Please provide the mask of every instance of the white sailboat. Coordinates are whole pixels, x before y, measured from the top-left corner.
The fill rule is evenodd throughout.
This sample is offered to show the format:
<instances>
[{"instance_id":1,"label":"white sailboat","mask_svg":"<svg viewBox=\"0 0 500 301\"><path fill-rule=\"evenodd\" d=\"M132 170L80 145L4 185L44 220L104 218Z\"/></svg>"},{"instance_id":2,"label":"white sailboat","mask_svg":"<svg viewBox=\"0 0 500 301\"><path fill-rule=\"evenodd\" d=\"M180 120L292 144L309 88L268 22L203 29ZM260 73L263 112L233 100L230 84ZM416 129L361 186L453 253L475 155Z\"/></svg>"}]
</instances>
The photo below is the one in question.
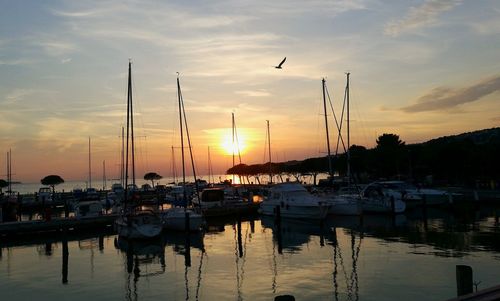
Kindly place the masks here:
<instances>
[{"instance_id":1,"label":"white sailboat","mask_svg":"<svg viewBox=\"0 0 500 301\"><path fill-rule=\"evenodd\" d=\"M377 182L375 182L368 185L363 189L361 193L363 205L363 211L367 212L380 213L403 213L406 209L406 205L402 198L402 193L387 188Z\"/></svg>"},{"instance_id":2,"label":"white sailboat","mask_svg":"<svg viewBox=\"0 0 500 301\"><path fill-rule=\"evenodd\" d=\"M332 191L326 191L320 196L323 198L330 204L329 214L340 215L358 215L362 213L362 208L359 194L352 193L350 185L350 159L349 150L350 144L349 121L349 73L348 75L344 101L347 100L347 147L346 151L347 157L347 168L348 186L347 193L338 194ZM322 86L323 102L325 122L326 135L329 169L329 174L328 181L331 185L333 178L333 173L331 159L331 154L329 136L329 132L326 102L326 83L325 79L322 79ZM337 127L338 129L339 139L341 134L341 128Z\"/></svg>"},{"instance_id":3,"label":"white sailboat","mask_svg":"<svg viewBox=\"0 0 500 301\"><path fill-rule=\"evenodd\" d=\"M191 158L192 160L191 146L185 113L184 106L180 84L179 77L177 77L177 81L179 114L181 146L182 168L182 175L183 179L182 184L182 193L181 202L184 205L180 207L175 207L175 202L173 202L174 205L170 208L161 212L160 215L162 220L163 228L170 230L176 230L197 231L201 230L204 223L203 216L191 209L187 208L189 204L185 186L186 184L185 163L184 158L184 126L185 126ZM197 185L195 169L193 159L192 162L194 176L196 185ZM196 191L198 192L198 187L196 187Z\"/></svg>"},{"instance_id":4,"label":"white sailboat","mask_svg":"<svg viewBox=\"0 0 500 301\"><path fill-rule=\"evenodd\" d=\"M134 143L133 110L132 94L131 71L131 62L129 62L127 108L127 134L125 172L125 191L124 202L121 214L115 221L115 229L120 237L132 239L143 239L156 237L160 235L162 231L162 224L160 218L155 210L146 209L138 204L134 203L134 199L131 196L128 183L129 161L129 148L131 151L132 182L132 187L135 187L135 168ZM131 143L129 144L129 137Z\"/></svg>"}]
</instances>

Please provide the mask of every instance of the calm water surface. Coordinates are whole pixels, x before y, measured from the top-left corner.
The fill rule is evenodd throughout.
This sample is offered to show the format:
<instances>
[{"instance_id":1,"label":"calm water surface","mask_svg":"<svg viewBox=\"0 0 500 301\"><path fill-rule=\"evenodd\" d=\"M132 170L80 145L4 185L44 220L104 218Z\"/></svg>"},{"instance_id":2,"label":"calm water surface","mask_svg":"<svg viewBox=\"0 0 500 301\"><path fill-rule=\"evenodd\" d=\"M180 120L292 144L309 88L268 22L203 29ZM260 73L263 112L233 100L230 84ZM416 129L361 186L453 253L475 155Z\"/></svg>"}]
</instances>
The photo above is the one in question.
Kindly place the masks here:
<instances>
[{"instance_id":1,"label":"calm water surface","mask_svg":"<svg viewBox=\"0 0 500 301\"><path fill-rule=\"evenodd\" d=\"M436 210L416 210L395 218L380 216L365 216L361 224L359 218L330 217L323 226L313 222L284 220L279 230L272 219L212 221L208 233L187 237L181 234L167 233L158 241L135 243L120 240L112 232L81 235L70 233L53 237L39 237L0 241L0 289L3 300L134 300L273 300L276 295L291 294L298 300L444 300L456 296L455 266L459 264L471 265L480 289L500 284L500 228L494 217L495 208L484 207L477 211L471 210L455 213Z\"/></svg>"}]
</instances>

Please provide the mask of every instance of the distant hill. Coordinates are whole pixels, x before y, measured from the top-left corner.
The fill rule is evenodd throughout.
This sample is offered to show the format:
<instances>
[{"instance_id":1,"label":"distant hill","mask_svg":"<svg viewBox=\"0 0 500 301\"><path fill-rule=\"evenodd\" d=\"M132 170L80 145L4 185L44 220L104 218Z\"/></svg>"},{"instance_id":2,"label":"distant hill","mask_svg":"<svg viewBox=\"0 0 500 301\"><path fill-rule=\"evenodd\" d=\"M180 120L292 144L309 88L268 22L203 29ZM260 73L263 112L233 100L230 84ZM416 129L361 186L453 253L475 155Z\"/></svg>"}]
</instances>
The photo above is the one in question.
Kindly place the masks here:
<instances>
[{"instance_id":1,"label":"distant hill","mask_svg":"<svg viewBox=\"0 0 500 301\"><path fill-rule=\"evenodd\" d=\"M477 145L486 144L500 144L500 127L493 128L480 130L464 133L456 135L446 136L441 137L430 140L423 143L444 143L452 141L457 142L467 140L473 141L472 142Z\"/></svg>"},{"instance_id":2,"label":"distant hill","mask_svg":"<svg viewBox=\"0 0 500 301\"><path fill-rule=\"evenodd\" d=\"M474 186L479 182L485 182L498 181L500 186L500 127L498 127L431 139L425 142L413 144L396 143L367 149L361 146L351 146L351 175L359 182L368 182L375 179L405 179L421 182L431 180L433 184L447 185L448 184ZM242 164L228 170L227 173L233 173L243 175L254 175L267 174L271 168L274 174L285 173L297 176L301 174L315 174L328 172L328 158L325 156L316 158L309 158L278 163L274 162L269 167L269 163L249 165ZM332 166L335 173L345 177L347 170L347 162L345 153L332 158ZM397 142L400 136L393 134L388 134L394 136Z\"/></svg>"}]
</instances>

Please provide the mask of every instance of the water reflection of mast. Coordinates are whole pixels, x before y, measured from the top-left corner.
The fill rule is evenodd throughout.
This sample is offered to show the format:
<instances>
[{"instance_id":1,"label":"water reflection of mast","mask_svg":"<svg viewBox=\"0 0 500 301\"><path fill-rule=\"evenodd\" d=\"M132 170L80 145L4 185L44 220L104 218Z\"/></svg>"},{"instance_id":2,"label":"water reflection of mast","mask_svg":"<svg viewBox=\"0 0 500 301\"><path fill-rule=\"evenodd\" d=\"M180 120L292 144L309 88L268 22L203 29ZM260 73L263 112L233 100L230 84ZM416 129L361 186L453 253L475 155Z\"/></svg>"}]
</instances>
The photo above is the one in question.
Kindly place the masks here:
<instances>
[{"instance_id":1,"label":"water reflection of mast","mask_svg":"<svg viewBox=\"0 0 500 301\"><path fill-rule=\"evenodd\" d=\"M131 241L120 241L115 239L115 246L126 252L126 268L127 272L126 279L126 300L138 300L138 293L137 291L139 278L159 275L164 273L166 268L165 261L164 246L162 242L160 245L153 244L149 245L143 245L139 243ZM161 267L159 271L154 271L148 272L147 264L145 267L146 272L141 274L140 264L141 262L145 264L153 262L157 255L159 258L159 262ZM144 259L138 255L145 256ZM131 286L131 281L133 285Z\"/></svg>"},{"instance_id":2,"label":"water reflection of mast","mask_svg":"<svg viewBox=\"0 0 500 301\"><path fill-rule=\"evenodd\" d=\"M244 267L246 260L246 245L248 234L248 226L245 235L245 241L244 245L242 241L241 226L241 218L238 219L236 226L236 230L233 225L233 229L235 230L235 258L236 272L237 292L238 300L243 300L241 290L243 284L244 276ZM240 269L239 261L240 257L242 260Z\"/></svg>"},{"instance_id":3,"label":"water reflection of mast","mask_svg":"<svg viewBox=\"0 0 500 301\"><path fill-rule=\"evenodd\" d=\"M361 233L359 242L357 246L355 244L355 235L354 231L351 230L351 240L352 262L351 283L350 289L352 294L353 286L354 288L354 296L356 301L359 300L359 288L358 281L357 266L357 262L359 255L362 240L363 236Z\"/></svg>"},{"instance_id":4,"label":"water reflection of mast","mask_svg":"<svg viewBox=\"0 0 500 301\"><path fill-rule=\"evenodd\" d=\"M340 263L346 284L347 296L347 300L359 300L359 286L357 268L357 263L359 256L363 235L361 232L359 242L356 246L356 241L355 232L353 231L350 232L351 238L351 253L352 267L350 275L348 277L346 270L343 259L341 250L337 238L336 231L337 230L333 229L333 238L334 256L333 260L334 266L333 275L334 297L335 300L338 300L338 283L337 279L338 273L338 263ZM337 262L337 258L338 258L340 262Z\"/></svg>"},{"instance_id":5,"label":"water reflection of mast","mask_svg":"<svg viewBox=\"0 0 500 301\"><path fill-rule=\"evenodd\" d=\"M336 301L338 301L338 287L337 276L338 272L337 263L337 252L338 242L336 232L336 228L334 228L332 229L333 239L332 237L333 242L332 242L334 249L334 256L333 260L334 266L333 277L334 293L334 297Z\"/></svg>"},{"instance_id":6,"label":"water reflection of mast","mask_svg":"<svg viewBox=\"0 0 500 301\"><path fill-rule=\"evenodd\" d=\"M195 300L199 300L199 292L201 285L201 277L203 261L203 258L205 254L205 250L203 248L201 251L199 267L198 268L198 273L196 291Z\"/></svg>"}]
</instances>

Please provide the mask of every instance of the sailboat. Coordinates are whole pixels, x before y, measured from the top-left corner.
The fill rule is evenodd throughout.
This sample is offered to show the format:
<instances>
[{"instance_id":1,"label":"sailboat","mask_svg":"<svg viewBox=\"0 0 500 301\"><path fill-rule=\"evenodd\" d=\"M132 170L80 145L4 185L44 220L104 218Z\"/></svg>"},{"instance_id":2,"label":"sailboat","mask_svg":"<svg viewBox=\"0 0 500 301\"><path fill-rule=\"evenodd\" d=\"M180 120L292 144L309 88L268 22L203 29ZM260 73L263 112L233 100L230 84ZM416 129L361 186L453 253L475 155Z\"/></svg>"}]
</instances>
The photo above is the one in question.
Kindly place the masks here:
<instances>
[{"instance_id":1,"label":"sailboat","mask_svg":"<svg viewBox=\"0 0 500 301\"><path fill-rule=\"evenodd\" d=\"M401 213L405 211L406 205L402 199L402 195L399 197L385 193L378 187L373 185L369 185L360 193L361 197L362 212L387 213ZM348 184L350 187L350 155L349 148L350 144L349 139L349 79L350 73L346 73L347 77L346 91L347 109L347 131L348 145L347 152L348 168L347 172L348 176Z\"/></svg>"},{"instance_id":2,"label":"sailboat","mask_svg":"<svg viewBox=\"0 0 500 301\"><path fill-rule=\"evenodd\" d=\"M182 175L183 179L182 184L182 206L173 206L170 208L161 212L161 217L164 229L175 230L199 231L204 223L203 216L193 210L187 208L188 204L188 199L186 187L186 179L184 153L184 127L185 125L191 158L192 160L191 144L187 127L187 123L184 109L184 105L180 85L179 77L177 77L177 85L180 129L182 165ZM196 176L193 159L192 161L193 171L196 184ZM198 187L196 187L196 191L198 192Z\"/></svg>"},{"instance_id":3,"label":"sailboat","mask_svg":"<svg viewBox=\"0 0 500 301\"><path fill-rule=\"evenodd\" d=\"M156 237L160 235L162 231L162 223L157 213L153 210L144 208L135 202L135 197L131 199L131 196L135 196L135 190L130 191L128 183L129 169L129 148L131 152L132 183L131 187L136 187L135 182L134 130L133 123L133 109L132 94L131 71L131 62L129 62L128 77L127 113L127 133L125 173L125 192L123 208L120 215L115 221L115 229L120 237L132 239L143 239ZM131 143L129 147L129 139Z\"/></svg>"},{"instance_id":4,"label":"sailboat","mask_svg":"<svg viewBox=\"0 0 500 301\"><path fill-rule=\"evenodd\" d=\"M329 214L342 215L360 215L362 209L359 195L350 193L344 194L336 194L330 191L321 196L330 204ZM328 180L329 184L332 184L333 180L333 171L332 167L329 134L326 101L326 83L325 79L322 79L322 86L323 102L325 122L326 137L328 156L329 175ZM347 166L348 188L348 192L350 192L350 162L349 149L350 145L349 134L349 126L348 124L347 139ZM348 73L346 90L347 104L347 122L349 125L349 108L348 103L349 95L349 75ZM339 139L341 139L341 128L338 126Z\"/></svg>"}]
</instances>

